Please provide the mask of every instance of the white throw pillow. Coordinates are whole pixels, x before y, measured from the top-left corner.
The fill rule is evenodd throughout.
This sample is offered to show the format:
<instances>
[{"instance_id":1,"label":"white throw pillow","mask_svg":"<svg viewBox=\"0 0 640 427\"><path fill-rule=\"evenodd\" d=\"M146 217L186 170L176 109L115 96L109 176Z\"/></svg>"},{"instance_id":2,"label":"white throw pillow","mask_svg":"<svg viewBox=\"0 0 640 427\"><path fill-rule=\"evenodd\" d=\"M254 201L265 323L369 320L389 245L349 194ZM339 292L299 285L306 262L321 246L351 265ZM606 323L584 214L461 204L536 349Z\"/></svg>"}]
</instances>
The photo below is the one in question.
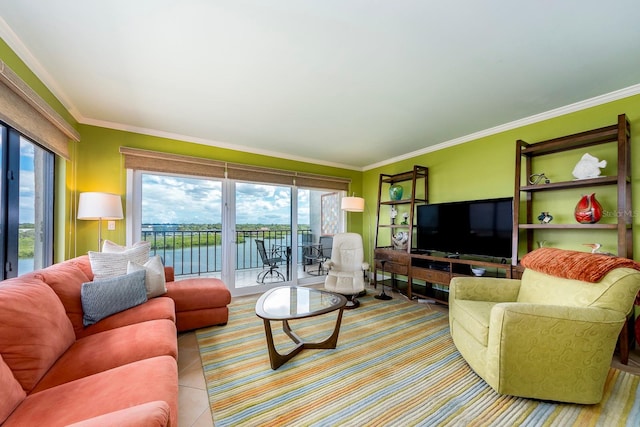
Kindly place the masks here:
<instances>
[{"instance_id":1,"label":"white throw pillow","mask_svg":"<svg viewBox=\"0 0 640 427\"><path fill-rule=\"evenodd\" d=\"M127 273L128 262L131 261L137 264L143 265L149 260L150 246L149 242L144 242L122 250L115 248L117 252L108 252L114 248L108 245L109 248L107 252L97 252L89 251L89 256L92 270L94 274L94 278L98 279L123 275Z\"/></svg>"},{"instance_id":2,"label":"white throw pillow","mask_svg":"<svg viewBox=\"0 0 640 427\"><path fill-rule=\"evenodd\" d=\"M135 243L129 247L120 245L116 243L109 240L104 240L101 252L106 253L121 253L131 249L136 248L142 246L150 246L150 242L144 241L140 241Z\"/></svg>"},{"instance_id":3,"label":"white throw pillow","mask_svg":"<svg viewBox=\"0 0 640 427\"><path fill-rule=\"evenodd\" d=\"M165 294L167 291L165 283L165 275L164 266L162 262L161 257L156 255L152 257L143 265L141 265L131 261L128 262L127 270L127 274L137 271L143 270L146 272L145 283L147 294L147 298L153 298Z\"/></svg>"}]
</instances>

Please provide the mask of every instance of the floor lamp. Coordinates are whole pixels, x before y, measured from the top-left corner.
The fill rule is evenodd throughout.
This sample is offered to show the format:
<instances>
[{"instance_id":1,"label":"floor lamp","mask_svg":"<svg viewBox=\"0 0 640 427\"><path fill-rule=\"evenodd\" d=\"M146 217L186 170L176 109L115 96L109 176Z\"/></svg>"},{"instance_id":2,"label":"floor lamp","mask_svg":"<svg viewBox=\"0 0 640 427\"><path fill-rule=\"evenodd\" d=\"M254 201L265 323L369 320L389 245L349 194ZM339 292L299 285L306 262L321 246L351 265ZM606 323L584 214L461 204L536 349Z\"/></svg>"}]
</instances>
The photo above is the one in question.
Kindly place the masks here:
<instances>
[{"instance_id":1,"label":"floor lamp","mask_svg":"<svg viewBox=\"0 0 640 427\"><path fill-rule=\"evenodd\" d=\"M366 209L365 200L363 197L350 196L348 197L343 197L341 200L341 209L347 212L365 212ZM370 214L368 220L369 241L369 245L371 252L371 257L372 263L376 263L375 262L373 255L371 228Z\"/></svg>"},{"instance_id":2,"label":"floor lamp","mask_svg":"<svg viewBox=\"0 0 640 427\"><path fill-rule=\"evenodd\" d=\"M97 192L85 192L80 194L78 205L77 219L84 220L98 220L99 224L98 241L98 251L101 251L102 237L101 239L102 220L115 220L123 218L123 213L121 199L119 195L109 193Z\"/></svg>"}]
</instances>

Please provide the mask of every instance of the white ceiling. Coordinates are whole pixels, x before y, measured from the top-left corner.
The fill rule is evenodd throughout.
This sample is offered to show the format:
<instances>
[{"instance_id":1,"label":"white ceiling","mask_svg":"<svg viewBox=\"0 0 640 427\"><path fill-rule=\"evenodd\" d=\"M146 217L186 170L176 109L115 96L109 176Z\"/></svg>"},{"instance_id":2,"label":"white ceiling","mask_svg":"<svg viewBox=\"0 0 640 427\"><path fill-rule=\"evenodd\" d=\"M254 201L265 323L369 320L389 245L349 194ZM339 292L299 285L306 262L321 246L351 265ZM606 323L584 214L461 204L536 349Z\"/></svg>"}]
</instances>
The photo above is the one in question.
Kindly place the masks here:
<instances>
[{"instance_id":1,"label":"white ceiling","mask_svg":"<svg viewBox=\"0 0 640 427\"><path fill-rule=\"evenodd\" d=\"M57 96L79 122L170 137L212 145L363 170L396 159L470 139L474 136L571 109L566 107L640 92L640 2L636 0L541 0L537 1L503 0L476 1L381 0L0 0L0 35Z\"/></svg>"}]
</instances>

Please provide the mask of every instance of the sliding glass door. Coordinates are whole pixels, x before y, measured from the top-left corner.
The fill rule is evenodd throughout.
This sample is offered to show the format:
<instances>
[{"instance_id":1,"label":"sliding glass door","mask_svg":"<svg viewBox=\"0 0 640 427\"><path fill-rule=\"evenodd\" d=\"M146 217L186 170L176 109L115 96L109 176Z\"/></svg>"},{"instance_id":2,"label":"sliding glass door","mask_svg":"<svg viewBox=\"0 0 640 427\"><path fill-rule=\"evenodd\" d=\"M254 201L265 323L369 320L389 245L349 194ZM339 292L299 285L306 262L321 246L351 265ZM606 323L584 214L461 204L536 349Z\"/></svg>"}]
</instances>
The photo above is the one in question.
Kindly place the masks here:
<instances>
[{"instance_id":1,"label":"sliding glass door","mask_svg":"<svg viewBox=\"0 0 640 427\"><path fill-rule=\"evenodd\" d=\"M54 155L20 134L18 131L0 123L0 174L5 177L0 184L0 234L3 238L0 244L0 261L4 267L0 274L0 279L10 278L48 266L53 262L53 197L54 175Z\"/></svg>"},{"instance_id":2,"label":"sliding glass door","mask_svg":"<svg viewBox=\"0 0 640 427\"><path fill-rule=\"evenodd\" d=\"M166 265L173 266L177 279L194 276L220 277L235 295L259 293L269 288L286 284L310 284L323 282L326 271L321 263L331 252L330 237L343 229L343 213L339 208L342 192L303 188L293 186L222 179L213 179L136 171L131 171L128 184L133 188L127 209L128 243L133 243L141 238L151 242L153 254L159 254Z\"/></svg>"},{"instance_id":3,"label":"sliding glass door","mask_svg":"<svg viewBox=\"0 0 640 427\"><path fill-rule=\"evenodd\" d=\"M139 226L141 239L150 242L152 254L161 256L166 266L173 266L176 277L208 275L219 278L222 271L222 182L218 180L150 173L140 173L140 215Z\"/></svg>"},{"instance_id":4,"label":"sliding glass door","mask_svg":"<svg viewBox=\"0 0 640 427\"><path fill-rule=\"evenodd\" d=\"M292 219L292 187L259 183L231 182L234 189L234 241L230 246L231 256L235 257L234 286L238 294L253 293L292 281L293 266L296 262L293 258Z\"/></svg>"}]
</instances>

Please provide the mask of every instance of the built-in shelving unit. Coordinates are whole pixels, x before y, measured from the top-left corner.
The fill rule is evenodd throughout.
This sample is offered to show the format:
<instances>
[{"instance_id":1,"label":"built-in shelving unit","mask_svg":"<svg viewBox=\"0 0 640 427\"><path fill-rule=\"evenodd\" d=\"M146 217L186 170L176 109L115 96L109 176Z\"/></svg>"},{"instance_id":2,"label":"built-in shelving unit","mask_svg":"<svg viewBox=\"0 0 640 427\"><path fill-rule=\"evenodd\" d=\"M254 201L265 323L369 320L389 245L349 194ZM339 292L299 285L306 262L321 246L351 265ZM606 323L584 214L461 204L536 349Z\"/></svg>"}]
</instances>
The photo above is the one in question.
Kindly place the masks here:
<instances>
[{"instance_id":1,"label":"built-in shelving unit","mask_svg":"<svg viewBox=\"0 0 640 427\"><path fill-rule=\"evenodd\" d=\"M521 140L517 141L515 180L512 265L517 265L519 260L519 246L522 238L526 243L526 253L534 250L535 231L544 229L563 230L608 230L617 231L617 255L628 258L633 258L631 201L630 126L625 114L620 114L616 124L579 133L530 144ZM538 224L534 222L533 202L535 194L562 190L576 190L576 196L580 196L580 190L603 186L616 187L617 198L616 203L616 220L612 223L581 224L576 222ZM615 175L587 179L545 183L531 185L527 180L534 172L534 160L555 153L592 147L608 143L616 143L616 158L617 171ZM524 209L523 216L520 209Z\"/></svg>"},{"instance_id":2,"label":"built-in shelving unit","mask_svg":"<svg viewBox=\"0 0 640 427\"><path fill-rule=\"evenodd\" d=\"M405 230L408 234L408 238L406 252L410 252L415 240L416 210L417 206L428 203L428 167L415 165L411 171L395 174L380 174L378 193L377 216L377 225L375 243L375 248L384 247L393 249L391 242L391 236ZM389 191L390 186L404 184L402 198L398 200L390 200ZM401 224L401 211L409 215L405 224ZM392 209L396 209L399 216L392 220L391 215ZM386 233L385 237L380 233Z\"/></svg>"},{"instance_id":3,"label":"built-in shelving unit","mask_svg":"<svg viewBox=\"0 0 640 427\"><path fill-rule=\"evenodd\" d=\"M428 167L414 165L411 171L395 174L380 174L379 180L374 258L374 284L377 284L377 274L379 270L391 274L394 282L397 274L406 277L406 282L411 282L410 273L410 253L415 244L416 235L415 231L417 206L428 203ZM407 247L403 249L394 248L392 236L400 232L408 233ZM389 193L390 186L404 184L402 197L398 200L392 200ZM403 212L409 214L405 225L401 223ZM397 209L398 215L395 219L391 218L392 209ZM411 297L410 285L407 296ZM385 265L383 270L382 265L383 261Z\"/></svg>"}]
</instances>

